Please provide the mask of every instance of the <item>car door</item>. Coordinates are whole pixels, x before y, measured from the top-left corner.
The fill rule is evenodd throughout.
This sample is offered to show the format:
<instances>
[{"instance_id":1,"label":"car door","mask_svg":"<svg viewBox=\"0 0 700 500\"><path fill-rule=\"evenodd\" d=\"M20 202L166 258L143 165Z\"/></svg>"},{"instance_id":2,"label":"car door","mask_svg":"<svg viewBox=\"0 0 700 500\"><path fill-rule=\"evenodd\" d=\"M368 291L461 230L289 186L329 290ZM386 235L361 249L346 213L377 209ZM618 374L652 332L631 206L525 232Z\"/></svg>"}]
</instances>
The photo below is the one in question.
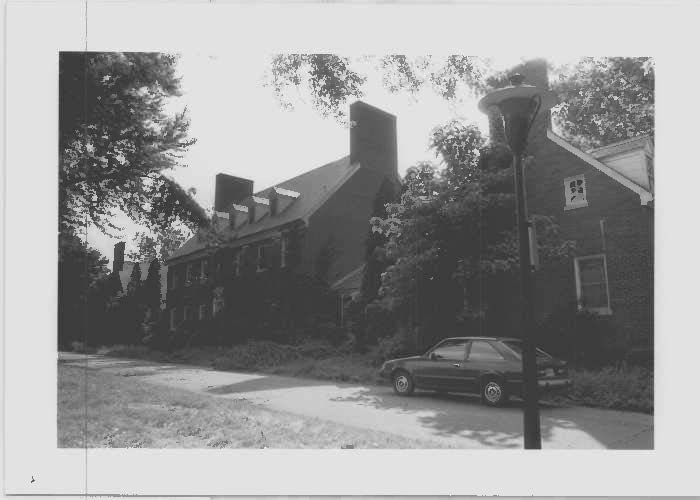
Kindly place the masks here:
<instances>
[{"instance_id":1,"label":"car door","mask_svg":"<svg viewBox=\"0 0 700 500\"><path fill-rule=\"evenodd\" d=\"M470 343L466 360L461 365L460 370L460 376L461 382L464 392L472 392L476 393L480 392L480 381L482 376L490 373L499 374L504 372L508 365L507 360L488 340L478 340L474 339Z\"/></svg>"},{"instance_id":2,"label":"car door","mask_svg":"<svg viewBox=\"0 0 700 500\"><path fill-rule=\"evenodd\" d=\"M416 384L420 387L431 389L448 390L454 390L458 385L459 374L458 370L465 358L467 341L463 339L448 339L437 345L432 351L427 354L425 361L420 362L420 368L414 370L414 377Z\"/></svg>"}]
</instances>

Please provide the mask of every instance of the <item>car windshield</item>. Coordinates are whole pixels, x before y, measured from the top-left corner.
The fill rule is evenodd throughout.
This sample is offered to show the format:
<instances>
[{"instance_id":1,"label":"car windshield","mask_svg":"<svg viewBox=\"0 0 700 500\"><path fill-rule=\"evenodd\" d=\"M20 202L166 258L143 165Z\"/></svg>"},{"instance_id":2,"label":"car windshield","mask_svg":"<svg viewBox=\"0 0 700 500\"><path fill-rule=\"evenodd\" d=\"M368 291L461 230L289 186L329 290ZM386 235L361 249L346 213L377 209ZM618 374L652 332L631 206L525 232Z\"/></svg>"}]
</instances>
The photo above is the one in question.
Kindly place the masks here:
<instances>
[{"instance_id":1,"label":"car windshield","mask_svg":"<svg viewBox=\"0 0 700 500\"><path fill-rule=\"evenodd\" d=\"M503 341L504 344L515 352L518 356L522 356L522 341L514 340L510 340L506 341ZM537 347L536 352L538 358L545 359L551 359L552 356Z\"/></svg>"}]
</instances>

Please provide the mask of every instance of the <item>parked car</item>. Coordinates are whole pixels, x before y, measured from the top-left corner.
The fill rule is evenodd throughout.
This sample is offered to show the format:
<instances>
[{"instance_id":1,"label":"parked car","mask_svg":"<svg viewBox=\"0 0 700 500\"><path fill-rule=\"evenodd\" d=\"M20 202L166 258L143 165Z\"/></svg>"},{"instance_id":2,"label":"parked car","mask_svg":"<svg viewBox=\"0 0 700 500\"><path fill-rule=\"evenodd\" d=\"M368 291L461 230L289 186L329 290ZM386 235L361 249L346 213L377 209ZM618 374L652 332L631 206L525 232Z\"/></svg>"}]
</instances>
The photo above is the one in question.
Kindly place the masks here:
<instances>
[{"instance_id":1,"label":"parked car","mask_svg":"<svg viewBox=\"0 0 700 500\"><path fill-rule=\"evenodd\" d=\"M416 388L448 392L480 394L482 400L485 404L494 406L504 403L510 395L522 395L522 340L513 338L491 337L460 337L444 339L423 355L390 360L385 362L380 371L381 376L392 381L394 392L400 395L410 395ZM567 389L571 384L566 363L557 359L538 348L537 353L538 383L540 390Z\"/></svg>"}]
</instances>

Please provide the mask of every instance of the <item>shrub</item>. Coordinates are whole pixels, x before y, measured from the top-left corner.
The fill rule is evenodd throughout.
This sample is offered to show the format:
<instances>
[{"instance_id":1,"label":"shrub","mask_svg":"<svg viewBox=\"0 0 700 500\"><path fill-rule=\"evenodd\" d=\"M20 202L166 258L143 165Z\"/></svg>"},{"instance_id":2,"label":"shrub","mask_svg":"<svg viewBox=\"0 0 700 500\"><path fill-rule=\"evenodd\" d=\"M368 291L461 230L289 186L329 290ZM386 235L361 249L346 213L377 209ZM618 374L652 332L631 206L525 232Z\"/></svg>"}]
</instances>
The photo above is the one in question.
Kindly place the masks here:
<instances>
[{"instance_id":1,"label":"shrub","mask_svg":"<svg viewBox=\"0 0 700 500\"><path fill-rule=\"evenodd\" d=\"M624 357L625 347L614 326L609 318L583 311L577 311L575 306L567 306L555 311L540 322L538 330L542 347L552 354L572 362L577 366L590 367L600 367L621 361Z\"/></svg>"},{"instance_id":2,"label":"shrub","mask_svg":"<svg viewBox=\"0 0 700 500\"><path fill-rule=\"evenodd\" d=\"M414 336L410 334L409 329L402 329L394 335L380 339L376 347L372 353L376 363L380 363L386 360L403 356L416 354L418 350Z\"/></svg>"},{"instance_id":3,"label":"shrub","mask_svg":"<svg viewBox=\"0 0 700 500\"><path fill-rule=\"evenodd\" d=\"M646 369L637 367L626 369L607 367L599 370L585 370L572 372L573 386L569 393L569 399L577 403L592 406L622 410L638 411L648 413L653 413L653 377L652 372Z\"/></svg>"}]
</instances>

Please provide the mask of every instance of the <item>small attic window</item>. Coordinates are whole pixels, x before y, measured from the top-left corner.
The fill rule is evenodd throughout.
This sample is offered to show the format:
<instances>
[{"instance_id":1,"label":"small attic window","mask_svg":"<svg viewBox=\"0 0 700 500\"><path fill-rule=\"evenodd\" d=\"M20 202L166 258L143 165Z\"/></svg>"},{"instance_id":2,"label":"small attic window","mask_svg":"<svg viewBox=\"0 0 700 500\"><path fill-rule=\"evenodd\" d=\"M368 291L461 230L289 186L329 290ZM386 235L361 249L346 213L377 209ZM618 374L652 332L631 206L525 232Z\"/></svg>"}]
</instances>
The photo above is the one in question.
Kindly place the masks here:
<instances>
[{"instance_id":1,"label":"small attic window","mask_svg":"<svg viewBox=\"0 0 700 500\"><path fill-rule=\"evenodd\" d=\"M586 185L584 175L580 175L572 177L564 179L565 211L588 206Z\"/></svg>"}]
</instances>

